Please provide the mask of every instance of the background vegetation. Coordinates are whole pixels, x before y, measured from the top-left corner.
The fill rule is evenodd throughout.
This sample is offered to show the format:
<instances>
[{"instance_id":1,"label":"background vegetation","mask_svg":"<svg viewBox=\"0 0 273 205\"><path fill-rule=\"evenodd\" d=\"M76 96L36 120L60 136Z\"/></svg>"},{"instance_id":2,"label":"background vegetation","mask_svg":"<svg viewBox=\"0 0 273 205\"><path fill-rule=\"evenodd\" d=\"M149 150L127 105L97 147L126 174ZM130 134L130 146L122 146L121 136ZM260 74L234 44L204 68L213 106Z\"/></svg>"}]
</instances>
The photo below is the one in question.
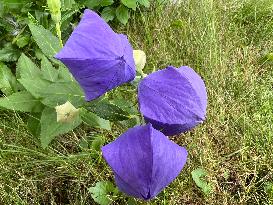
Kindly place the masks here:
<instances>
[{"instance_id":1,"label":"background vegetation","mask_svg":"<svg viewBox=\"0 0 273 205\"><path fill-rule=\"evenodd\" d=\"M124 196L115 196L113 204L255 204L273 204L273 90L272 48L273 26L273 4L271 0L229 0L225 1L215 0L186 0L179 4L156 4L147 9L138 9L136 13L131 13L131 18L126 26L113 23L115 30L127 34L135 49L145 50L147 57L146 73L172 65L176 66L187 65L195 69L205 80L209 96L207 120L191 132L173 138L180 146L186 146L189 152L189 159L183 171L176 180L151 202L135 201ZM55 140L48 149L42 149L39 140L31 135L26 127L26 117L23 113L0 111L0 204L95 204L88 190L98 182L108 180L113 181L113 175L95 147L89 145L94 143L94 136L102 136L103 141L98 144L110 142L125 130L124 125L116 125L111 132L98 132L83 126ZM36 60L38 51L27 28L22 36L14 35L3 29L3 19L1 19L1 43L0 58L15 72L16 52L23 51ZM212 187L212 191L206 194L197 186L191 176L191 172L197 168L201 168L207 172L205 179ZM77 22L82 11L80 7L70 20L66 29L62 29L63 39L67 38L73 27L73 22ZM22 31L24 26L19 17L24 13L19 13L14 22L14 26L19 25L18 33ZM1 54L7 48L7 43L15 53L6 55L7 61ZM24 46L18 42L18 38L25 37L30 39ZM46 15L41 7L46 4L42 1L36 6L43 11L41 15ZM118 92L122 93L124 88L119 88Z\"/></svg>"}]
</instances>

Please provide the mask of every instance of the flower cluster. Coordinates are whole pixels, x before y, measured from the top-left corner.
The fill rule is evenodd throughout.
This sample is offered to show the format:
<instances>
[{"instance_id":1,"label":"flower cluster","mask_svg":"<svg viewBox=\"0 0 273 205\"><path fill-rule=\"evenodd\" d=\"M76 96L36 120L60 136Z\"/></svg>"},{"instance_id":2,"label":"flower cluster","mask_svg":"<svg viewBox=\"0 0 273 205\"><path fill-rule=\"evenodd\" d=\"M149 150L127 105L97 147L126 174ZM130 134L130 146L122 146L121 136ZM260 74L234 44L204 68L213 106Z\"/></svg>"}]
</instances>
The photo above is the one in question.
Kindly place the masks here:
<instances>
[{"instance_id":1,"label":"flower cluster","mask_svg":"<svg viewBox=\"0 0 273 205\"><path fill-rule=\"evenodd\" d=\"M186 149L169 140L166 136L175 135L188 131L205 120L207 101L207 96L204 82L194 70L185 66L177 68L170 66L165 69L160 70L144 77L140 82L138 88L138 98L140 111L144 118L147 124L138 126L131 128L111 143L102 147L102 154L114 173L116 183L120 190L128 195L143 199L148 200L156 196L159 192L176 178L186 163L187 155ZM124 35L115 33L103 19L99 17L96 13L86 9L79 24L73 32L63 48L55 57L61 61L66 65L85 93L86 99L88 101L95 99L112 89L134 79L136 74L136 65L143 68L146 61L146 56L138 51L134 52L126 36ZM133 56L137 56L138 58L135 63ZM144 55L144 60L138 59Z\"/></svg>"}]
</instances>

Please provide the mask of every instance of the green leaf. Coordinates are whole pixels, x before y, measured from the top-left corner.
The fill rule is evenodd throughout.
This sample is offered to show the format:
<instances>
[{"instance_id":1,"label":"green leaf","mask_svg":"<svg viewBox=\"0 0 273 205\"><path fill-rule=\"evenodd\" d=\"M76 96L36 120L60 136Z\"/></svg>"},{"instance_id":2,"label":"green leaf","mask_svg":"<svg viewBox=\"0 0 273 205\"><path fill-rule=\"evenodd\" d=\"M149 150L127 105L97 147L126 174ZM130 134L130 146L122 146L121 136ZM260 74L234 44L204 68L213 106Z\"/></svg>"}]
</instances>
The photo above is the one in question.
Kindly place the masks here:
<instances>
[{"instance_id":1,"label":"green leaf","mask_svg":"<svg viewBox=\"0 0 273 205\"><path fill-rule=\"evenodd\" d=\"M32 113L30 114L28 119L27 122L27 126L29 130L33 136L39 137L41 129L40 121L41 115L43 113L39 112L37 113Z\"/></svg>"},{"instance_id":2,"label":"green leaf","mask_svg":"<svg viewBox=\"0 0 273 205\"><path fill-rule=\"evenodd\" d=\"M16 44L19 48L23 48L24 47L29 43L30 37L28 36L24 36L20 37L16 40Z\"/></svg>"},{"instance_id":3,"label":"green leaf","mask_svg":"<svg viewBox=\"0 0 273 205\"><path fill-rule=\"evenodd\" d=\"M4 64L3 65L0 61L0 89L6 96L11 95L15 90L16 92L16 79L15 77L9 68Z\"/></svg>"},{"instance_id":4,"label":"green leaf","mask_svg":"<svg viewBox=\"0 0 273 205\"><path fill-rule=\"evenodd\" d=\"M71 103L76 107L78 107L84 104L85 104L84 95L84 93L76 82L56 82L58 83L54 83L49 86L44 90L43 94L44 100L43 98L42 103L50 107L54 107L65 103L68 101Z\"/></svg>"},{"instance_id":5,"label":"green leaf","mask_svg":"<svg viewBox=\"0 0 273 205\"><path fill-rule=\"evenodd\" d=\"M129 13L128 8L127 8L124 6L120 5L116 10L116 16L119 21L123 24L125 24L123 25L127 24L129 17Z\"/></svg>"},{"instance_id":6,"label":"green leaf","mask_svg":"<svg viewBox=\"0 0 273 205\"><path fill-rule=\"evenodd\" d=\"M42 76L43 78L52 82L55 82L58 78L58 70L55 69L50 62L45 56L42 57L41 66Z\"/></svg>"},{"instance_id":7,"label":"green leaf","mask_svg":"<svg viewBox=\"0 0 273 205\"><path fill-rule=\"evenodd\" d=\"M150 1L148 0L137 0L137 2L147 8L150 7Z\"/></svg>"},{"instance_id":8,"label":"green leaf","mask_svg":"<svg viewBox=\"0 0 273 205\"><path fill-rule=\"evenodd\" d=\"M136 10L136 0L121 0L122 4L129 8L132 8L130 9Z\"/></svg>"},{"instance_id":9,"label":"green leaf","mask_svg":"<svg viewBox=\"0 0 273 205\"><path fill-rule=\"evenodd\" d=\"M51 83L50 81L44 80L40 78L31 78L33 79L26 78L18 79L18 81L23 85L25 89L35 97L38 98L42 98L44 96L44 92L48 87Z\"/></svg>"},{"instance_id":10,"label":"green leaf","mask_svg":"<svg viewBox=\"0 0 273 205\"><path fill-rule=\"evenodd\" d=\"M86 110L87 109L81 108L80 110L80 114L82 121L89 125L89 126L103 129L110 130L111 130L111 126L109 121L101 118L95 114Z\"/></svg>"},{"instance_id":11,"label":"green leaf","mask_svg":"<svg viewBox=\"0 0 273 205\"><path fill-rule=\"evenodd\" d=\"M11 43L6 43L4 47L0 49L0 61L7 62L17 61L18 57L19 59L20 54L18 50L17 49L13 47Z\"/></svg>"},{"instance_id":12,"label":"green leaf","mask_svg":"<svg viewBox=\"0 0 273 205\"><path fill-rule=\"evenodd\" d=\"M92 149L98 153L99 152L101 152L101 148L105 142L105 138L103 136L97 135L98 136L94 136L91 141L91 145Z\"/></svg>"},{"instance_id":13,"label":"green leaf","mask_svg":"<svg viewBox=\"0 0 273 205\"><path fill-rule=\"evenodd\" d=\"M106 22L111 21L114 19L115 15L115 9L111 7L105 7L102 12L101 15L102 17Z\"/></svg>"},{"instance_id":14,"label":"green leaf","mask_svg":"<svg viewBox=\"0 0 273 205\"><path fill-rule=\"evenodd\" d=\"M44 11L35 10L35 19L37 19L38 23L38 25L42 25L43 27L48 28L49 26L49 13Z\"/></svg>"},{"instance_id":15,"label":"green leaf","mask_svg":"<svg viewBox=\"0 0 273 205\"><path fill-rule=\"evenodd\" d=\"M196 168L198 169L193 170L191 173L193 179L197 186L207 195L211 193L212 189L212 184L207 182L203 179L201 178L204 177L207 175L207 172L201 168Z\"/></svg>"},{"instance_id":16,"label":"green leaf","mask_svg":"<svg viewBox=\"0 0 273 205\"><path fill-rule=\"evenodd\" d=\"M95 103L91 103L91 105L86 107L86 109L96 114L104 119L106 119L110 121L120 121L130 119L130 113L129 113L118 106L106 100L102 100L100 101Z\"/></svg>"},{"instance_id":17,"label":"green leaf","mask_svg":"<svg viewBox=\"0 0 273 205\"><path fill-rule=\"evenodd\" d=\"M88 151L90 152L91 150L91 156L95 158L97 158L101 151L101 148L105 142L105 137L104 137L100 135L96 135L91 137L90 136L82 138L80 141L79 146L83 149L92 149Z\"/></svg>"},{"instance_id":18,"label":"green leaf","mask_svg":"<svg viewBox=\"0 0 273 205\"><path fill-rule=\"evenodd\" d=\"M113 4L114 2L114 0L101 0L100 3L100 5L104 7L104 6L108 6Z\"/></svg>"},{"instance_id":19,"label":"green leaf","mask_svg":"<svg viewBox=\"0 0 273 205\"><path fill-rule=\"evenodd\" d=\"M63 11L73 9L74 5L75 4L77 3L73 0L61 0L61 10Z\"/></svg>"},{"instance_id":20,"label":"green leaf","mask_svg":"<svg viewBox=\"0 0 273 205\"><path fill-rule=\"evenodd\" d=\"M75 81L75 80L70 72L67 67L63 66L59 66L58 73L58 81L61 82L68 82Z\"/></svg>"},{"instance_id":21,"label":"green leaf","mask_svg":"<svg viewBox=\"0 0 273 205\"><path fill-rule=\"evenodd\" d=\"M58 81L61 82L70 82L72 81L73 83L74 79L72 75L69 71L65 66L59 66L58 73Z\"/></svg>"},{"instance_id":22,"label":"green leaf","mask_svg":"<svg viewBox=\"0 0 273 205\"><path fill-rule=\"evenodd\" d=\"M78 126L80 125L81 121L79 117L73 122L69 123L63 123L57 122L57 115L55 109L51 108L45 108L42 114L40 124L41 122L41 132L40 136L41 144L43 148L46 148L55 137L59 135L64 134L72 130Z\"/></svg>"},{"instance_id":23,"label":"green leaf","mask_svg":"<svg viewBox=\"0 0 273 205\"><path fill-rule=\"evenodd\" d=\"M39 68L23 53L22 54L19 59L17 64L17 68L16 72L17 78L35 78L40 76L41 74L41 72Z\"/></svg>"},{"instance_id":24,"label":"green leaf","mask_svg":"<svg viewBox=\"0 0 273 205\"><path fill-rule=\"evenodd\" d=\"M37 25L31 23L29 26L30 30L35 41L44 54L48 57L53 57L61 48L58 38L52 34L49 30L46 29L41 26L37 26Z\"/></svg>"},{"instance_id":25,"label":"green leaf","mask_svg":"<svg viewBox=\"0 0 273 205\"><path fill-rule=\"evenodd\" d=\"M92 9L100 5L100 1L102 0L85 0L83 3L84 5L91 9Z\"/></svg>"},{"instance_id":26,"label":"green leaf","mask_svg":"<svg viewBox=\"0 0 273 205\"><path fill-rule=\"evenodd\" d=\"M91 194L91 195L95 202L96 202L101 205L107 205L111 204L114 200L114 198L113 196L117 195L118 191L112 183L108 181L99 181L101 182L97 182L95 186L88 189L88 190Z\"/></svg>"},{"instance_id":27,"label":"green leaf","mask_svg":"<svg viewBox=\"0 0 273 205\"><path fill-rule=\"evenodd\" d=\"M7 97L4 97L0 98L0 107L2 107L2 108L16 111L29 112L39 112L42 105L41 104L39 100L34 98L29 92L23 91L22 92L18 92L11 95Z\"/></svg>"}]
</instances>

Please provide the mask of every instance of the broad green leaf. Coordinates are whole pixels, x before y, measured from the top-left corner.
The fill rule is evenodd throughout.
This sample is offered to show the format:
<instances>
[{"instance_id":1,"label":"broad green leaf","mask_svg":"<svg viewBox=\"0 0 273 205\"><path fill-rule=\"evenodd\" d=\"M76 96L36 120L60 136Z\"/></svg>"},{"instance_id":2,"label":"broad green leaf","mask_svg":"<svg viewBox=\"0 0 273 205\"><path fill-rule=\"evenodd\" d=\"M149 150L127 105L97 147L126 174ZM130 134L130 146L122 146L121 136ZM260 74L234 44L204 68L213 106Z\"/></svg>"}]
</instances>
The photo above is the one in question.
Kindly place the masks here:
<instances>
[{"instance_id":1,"label":"broad green leaf","mask_svg":"<svg viewBox=\"0 0 273 205\"><path fill-rule=\"evenodd\" d=\"M43 78L52 82L55 82L58 78L58 70L55 69L52 65L50 61L44 56L43 57L41 62L41 66L42 76Z\"/></svg>"},{"instance_id":2,"label":"broad green leaf","mask_svg":"<svg viewBox=\"0 0 273 205\"><path fill-rule=\"evenodd\" d=\"M0 98L0 107L2 107L2 108L16 111L29 112L39 112L42 106L39 100L34 98L29 92L23 91L22 92L18 92L11 95L7 97L4 97Z\"/></svg>"},{"instance_id":3,"label":"broad green leaf","mask_svg":"<svg viewBox=\"0 0 273 205\"><path fill-rule=\"evenodd\" d=\"M41 131L40 138L42 147L45 148L49 145L52 140L59 135L64 134L72 130L78 126L79 126L81 122L80 118L78 118L74 121L71 123L65 123L57 122L57 115L55 109L51 108L45 108L42 114L40 124L41 122Z\"/></svg>"},{"instance_id":4,"label":"broad green leaf","mask_svg":"<svg viewBox=\"0 0 273 205\"><path fill-rule=\"evenodd\" d=\"M89 125L89 126L103 129L110 130L111 130L111 126L109 121L102 118L101 118L95 114L83 108L80 109L80 114L82 121Z\"/></svg>"},{"instance_id":5,"label":"broad green leaf","mask_svg":"<svg viewBox=\"0 0 273 205\"><path fill-rule=\"evenodd\" d=\"M33 37L35 41L44 54L48 57L53 57L61 48L58 38L52 34L49 30L46 29L41 26L38 26L31 23L29 26L30 29Z\"/></svg>"},{"instance_id":6,"label":"broad green leaf","mask_svg":"<svg viewBox=\"0 0 273 205\"><path fill-rule=\"evenodd\" d=\"M130 9L136 10L136 0L121 0L122 4L129 8L132 8Z\"/></svg>"},{"instance_id":7,"label":"broad green leaf","mask_svg":"<svg viewBox=\"0 0 273 205\"><path fill-rule=\"evenodd\" d=\"M40 76L41 74L41 72L39 68L23 53L22 54L19 59L17 64L17 68L16 72L17 78L27 78L25 79L31 78L35 78Z\"/></svg>"},{"instance_id":8,"label":"broad green leaf","mask_svg":"<svg viewBox=\"0 0 273 205\"><path fill-rule=\"evenodd\" d=\"M68 101L72 103L75 107L79 107L85 103L85 100L84 93L76 82L56 82L58 83L54 83L49 86L44 90L43 94L44 100L43 98L42 103L50 107L55 107L55 106L63 104Z\"/></svg>"},{"instance_id":9,"label":"broad green leaf","mask_svg":"<svg viewBox=\"0 0 273 205\"><path fill-rule=\"evenodd\" d=\"M15 90L16 92L16 79L15 77L9 68L4 64L3 65L0 61L0 89L6 96L11 95Z\"/></svg>"},{"instance_id":10,"label":"broad green leaf","mask_svg":"<svg viewBox=\"0 0 273 205\"><path fill-rule=\"evenodd\" d=\"M43 113L39 112L37 113L31 113L28 118L27 122L27 126L29 130L33 136L39 137L41 129L40 121L41 115Z\"/></svg>"},{"instance_id":11,"label":"broad green leaf","mask_svg":"<svg viewBox=\"0 0 273 205\"><path fill-rule=\"evenodd\" d=\"M129 13L128 8L124 7L126 6L120 5L116 10L116 16L119 21L123 24L125 24L123 25L127 24L129 17Z\"/></svg>"},{"instance_id":12,"label":"broad green leaf","mask_svg":"<svg viewBox=\"0 0 273 205\"><path fill-rule=\"evenodd\" d=\"M141 5L142 5L147 8L150 7L150 1L148 0L137 0L137 2Z\"/></svg>"},{"instance_id":13,"label":"broad green leaf","mask_svg":"<svg viewBox=\"0 0 273 205\"><path fill-rule=\"evenodd\" d=\"M59 66L58 73L58 81L61 82L68 82L75 81L72 75L69 71L65 66Z\"/></svg>"},{"instance_id":14,"label":"broad green leaf","mask_svg":"<svg viewBox=\"0 0 273 205\"><path fill-rule=\"evenodd\" d=\"M18 79L18 81L23 85L25 89L35 97L38 98L42 98L44 95L44 91L50 86L51 82L44 80L40 78L31 78L33 79L26 78Z\"/></svg>"},{"instance_id":15,"label":"broad green leaf","mask_svg":"<svg viewBox=\"0 0 273 205\"><path fill-rule=\"evenodd\" d=\"M101 15L102 17L106 22L111 21L114 19L115 15L115 9L112 7L105 7L102 12Z\"/></svg>"},{"instance_id":16,"label":"broad green leaf","mask_svg":"<svg viewBox=\"0 0 273 205\"><path fill-rule=\"evenodd\" d=\"M7 43L4 47L0 49L0 61L7 62L17 61L17 59L18 59L20 55L19 51L15 48L13 47L11 43Z\"/></svg>"},{"instance_id":17,"label":"broad green leaf","mask_svg":"<svg viewBox=\"0 0 273 205\"><path fill-rule=\"evenodd\" d=\"M88 190L91 194L91 195L95 202L96 202L101 205L107 205L111 204L114 200L114 198L113 196L117 195L118 191L117 189L111 182L107 181L99 181L101 182L97 182L95 186L88 189Z\"/></svg>"},{"instance_id":18,"label":"broad green leaf","mask_svg":"<svg viewBox=\"0 0 273 205\"><path fill-rule=\"evenodd\" d=\"M114 2L114 0L101 0L100 3L100 5L104 7L104 6L108 6L113 4Z\"/></svg>"},{"instance_id":19,"label":"broad green leaf","mask_svg":"<svg viewBox=\"0 0 273 205\"><path fill-rule=\"evenodd\" d=\"M85 0L83 3L84 5L91 9L92 9L100 5L100 1L102 0Z\"/></svg>"},{"instance_id":20,"label":"broad green leaf","mask_svg":"<svg viewBox=\"0 0 273 205\"><path fill-rule=\"evenodd\" d=\"M92 103L86 107L86 109L96 114L104 119L111 121L119 121L126 120L131 118L130 113L129 113L118 106L106 100L101 100L101 101L94 103Z\"/></svg>"},{"instance_id":21,"label":"broad green leaf","mask_svg":"<svg viewBox=\"0 0 273 205\"><path fill-rule=\"evenodd\" d=\"M198 169L193 170L191 173L193 179L196 184L206 195L211 193L212 189L212 184L205 181L203 178L204 177L207 175L207 172L201 168L196 168Z\"/></svg>"}]
</instances>

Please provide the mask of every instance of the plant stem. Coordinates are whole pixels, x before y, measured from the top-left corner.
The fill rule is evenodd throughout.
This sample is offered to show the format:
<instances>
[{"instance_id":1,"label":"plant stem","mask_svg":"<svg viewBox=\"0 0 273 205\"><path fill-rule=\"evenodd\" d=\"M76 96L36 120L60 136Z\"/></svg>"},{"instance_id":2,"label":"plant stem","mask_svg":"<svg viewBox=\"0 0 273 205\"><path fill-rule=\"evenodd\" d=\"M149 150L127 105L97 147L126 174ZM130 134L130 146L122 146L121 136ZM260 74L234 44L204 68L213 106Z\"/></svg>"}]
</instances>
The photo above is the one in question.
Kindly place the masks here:
<instances>
[{"instance_id":1,"label":"plant stem","mask_svg":"<svg viewBox=\"0 0 273 205\"><path fill-rule=\"evenodd\" d=\"M61 47L63 47L63 42L62 41L61 34L60 23L58 23L60 22L56 23L56 29L57 35L59 39L59 44L60 42Z\"/></svg>"}]
</instances>

